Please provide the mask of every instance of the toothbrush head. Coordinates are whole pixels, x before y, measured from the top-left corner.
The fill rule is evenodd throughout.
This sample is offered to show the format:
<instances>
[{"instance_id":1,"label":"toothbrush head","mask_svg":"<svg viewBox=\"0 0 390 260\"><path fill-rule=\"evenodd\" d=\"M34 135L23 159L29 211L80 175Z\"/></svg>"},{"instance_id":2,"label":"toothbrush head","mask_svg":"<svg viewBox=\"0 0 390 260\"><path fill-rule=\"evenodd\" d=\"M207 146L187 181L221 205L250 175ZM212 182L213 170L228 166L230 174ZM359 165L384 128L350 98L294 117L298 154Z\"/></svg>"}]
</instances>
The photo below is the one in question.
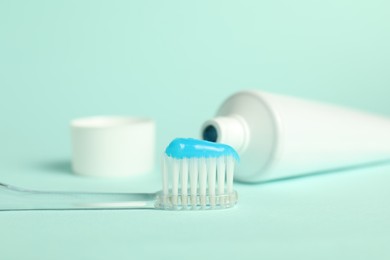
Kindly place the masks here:
<instances>
[{"instance_id":1,"label":"toothbrush head","mask_svg":"<svg viewBox=\"0 0 390 260\"><path fill-rule=\"evenodd\" d=\"M239 159L237 152L228 145L193 139L176 138L172 141L166 149L162 162L163 188L158 197L157 207L163 209L179 210L184 209L220 209L233 207L237 202L237 193L233 189L233 178L235 166Z\"/></svg>"}]
</instances>

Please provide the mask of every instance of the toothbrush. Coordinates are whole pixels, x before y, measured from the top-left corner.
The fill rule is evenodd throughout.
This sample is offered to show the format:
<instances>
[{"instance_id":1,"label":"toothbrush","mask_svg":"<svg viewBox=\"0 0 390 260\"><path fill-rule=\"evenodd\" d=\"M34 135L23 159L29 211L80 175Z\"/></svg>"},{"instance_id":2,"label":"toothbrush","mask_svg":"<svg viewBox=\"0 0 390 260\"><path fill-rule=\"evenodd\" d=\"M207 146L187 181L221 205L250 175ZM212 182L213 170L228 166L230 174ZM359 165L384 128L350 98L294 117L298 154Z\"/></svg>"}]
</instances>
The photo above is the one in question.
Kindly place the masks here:
<instances>
[{"instance_id":1,"label":"toothbrush","mask_svg":"<svg viewBox=\"0 0 390 260\"><path fill-rule=\"evenodd\" d=\"M86 210L93 209L135 209L192 210L232 208L237 202L237 192L233 190L233 177L235 165L239 158L234 149L227 145L192 139L179 138L172 141L166 149L162 159L162 172L163 178L162 191L154 193L97 193L75 192L58 192L38 191L23 189L6 184L0 183L0 211L25 210L71 210L82 209Z\"/></svg>"}]
</instances>

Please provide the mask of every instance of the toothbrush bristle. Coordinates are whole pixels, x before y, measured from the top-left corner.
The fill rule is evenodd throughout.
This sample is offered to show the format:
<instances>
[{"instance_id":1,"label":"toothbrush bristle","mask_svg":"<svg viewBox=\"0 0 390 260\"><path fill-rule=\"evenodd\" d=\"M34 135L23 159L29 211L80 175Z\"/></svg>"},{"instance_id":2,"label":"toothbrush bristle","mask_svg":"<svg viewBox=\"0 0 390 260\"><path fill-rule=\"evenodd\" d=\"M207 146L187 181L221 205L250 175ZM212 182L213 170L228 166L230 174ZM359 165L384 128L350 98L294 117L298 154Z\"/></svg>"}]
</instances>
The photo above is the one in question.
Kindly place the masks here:
<instances>
[{"instance_id":1,"label":"toothbrush bristle","mask_svg":"<svg viewBox=\"0 0 390 260\"><path fill-rule=\"evenodd\" d=\"M163 175L163 189L160 195L160 203L159 207L165 209L216 209L233 207L237 201L237 194L233 189L233 177L236 160L233 156L227 155L216 157L209 157L177 158L171 157L166 154L163 157L163 165L162 169Z\"/></svg>"}]
</instances>

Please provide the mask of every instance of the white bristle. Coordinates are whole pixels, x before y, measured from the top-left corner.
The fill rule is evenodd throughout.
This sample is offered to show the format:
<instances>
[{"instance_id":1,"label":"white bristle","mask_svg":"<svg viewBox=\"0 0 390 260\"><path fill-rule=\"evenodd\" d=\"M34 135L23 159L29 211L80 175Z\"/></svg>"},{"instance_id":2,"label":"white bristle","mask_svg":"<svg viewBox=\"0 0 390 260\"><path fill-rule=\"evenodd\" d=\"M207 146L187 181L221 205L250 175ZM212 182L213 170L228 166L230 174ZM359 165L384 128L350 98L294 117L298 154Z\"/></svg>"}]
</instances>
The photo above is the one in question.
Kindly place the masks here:
<instances>
[{"instance_id":1,"label":"white bristle","mask_svg":"<svg viewBox=\"0 0 390 260\"><path fill-rule=\"evenodd\" d=\"M177 197L178 199L178 195L179 177L179 160L177 159L173 159L172 166L172 203L174 207L176 207L178 202Z\"/></svg>"},{"instance_id":2,"label":"white bristle","mask_svg":"<svg viewBox=\"0 0 390 260\"><path fill-rule=\"evenodd\" d=\"M188 204L187 195L188 197L188 160L189 159L185 158L181 160L180 176L181 182L181 202L183 207L186 208Z\"/></svg>"},{"instance_id":3,"label":"white bristle","mask_svg":"<svg viewBox=\"0 0 390 260\"><path fill-rule=\"evenodd\" d=\"M230 197L233 192L233 188L234 172L235 163L234 158L230 157L227 157L226 160L227 160L226 163L227 168L226 171L227 192L229 195ZM233 199L231 198L228 200L230 201Z\"/></svg>"},{"instance_id":4,"label":"white bristle","mask_svg":"<svg viewBox=\"0 0 390 260\"><path fill-rule=\"evenodd\" d=\"M234 167L235 163L234 158L230 157L227 157L226 160L226 167L227 165L226 173L227 191L229 194L233 192L233 183L234 171Z\"/></svg>"},{"instance_id":5,"label":"white bristle","mask_svg":"<svg viewBox=\"0 0 390 260\"><path fill-rule=\"evenodd\" d=\"M225 158L223 157L219 157L217 160L217 183L218 187L217 189L218 195L223 195L225 192L225 168L226 170L225 163ZM220 203L223 204L224 204L224 202L223 198L220 198Z\"/></svg>"},{"instance_id":6,"label":"white bristle","mask_svg":"<svg viewBox=\"0 0 390 260\"><path fill-rule=\"evenodd\" d=\"M206 160L205 158L201 158L199 161L199 186L200 204L203 209L206 205L206 197L207 179L207 169Z\"/></svg>"},{"instance_id":7,"label":"white bristle","mask_svg":"<svg viewBox=\"0 0 390 260\"><path fill-rule=\"evenodd\" d=\"M178 208L185 209L190 205L192 209L226 207L233 206L236 200L236 196L233 187L233 176L235 168L235 158L231 156L223 156L215 158L187 158L179 159L165 156L162 163L163 179L163 191L165 208L168 207L174 209Z\"/></svg>"},{"instance_id":8,"label":"white bristle","mask_svg":"<svg viewBox=\"0 0 390 260\"><path fill-rule=\"evenodd\" d=\"M208 161L208 191L210 198L210 205L212 208L215 207L216 202L215 199L216 179L216 159L214 158L209 158Z\"/></svg>"},{"instance_id":9,"label":"white bristle","mask_svg":"<svg viewBox=\"0 0 390 260\"><path fill-rule=\"evenodd\" d=\"M198 176L198 159L196 158L191 158L190 161L190 173L189 171L190 179L190 191L191 205L193 209L196 206L197 202L197 194Z\"/></svg>"}]
</instances>

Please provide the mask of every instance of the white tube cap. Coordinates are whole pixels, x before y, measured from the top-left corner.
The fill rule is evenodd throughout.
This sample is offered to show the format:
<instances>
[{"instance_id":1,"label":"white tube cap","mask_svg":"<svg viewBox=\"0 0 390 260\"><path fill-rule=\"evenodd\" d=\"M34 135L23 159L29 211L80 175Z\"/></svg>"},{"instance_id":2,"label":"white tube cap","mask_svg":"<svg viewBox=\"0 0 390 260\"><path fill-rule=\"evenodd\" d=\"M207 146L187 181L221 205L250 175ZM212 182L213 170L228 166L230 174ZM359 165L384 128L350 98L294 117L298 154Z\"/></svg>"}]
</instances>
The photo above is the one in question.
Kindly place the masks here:
<instances>
[{"instance_id":1,"label":"white tube cap","mask_svg":"<svg viewBox=\"0 0 390 260\"><path fill-rule=\"evenodd\" d=\"M154 167L155 145L155 122L147 118L138 118L122 116L98 116L78 119L71 121L72 157L72 166L74 173L87 176L110 177L121 177L137 175L151 171Z\"/></svg>"}]
</instances>

